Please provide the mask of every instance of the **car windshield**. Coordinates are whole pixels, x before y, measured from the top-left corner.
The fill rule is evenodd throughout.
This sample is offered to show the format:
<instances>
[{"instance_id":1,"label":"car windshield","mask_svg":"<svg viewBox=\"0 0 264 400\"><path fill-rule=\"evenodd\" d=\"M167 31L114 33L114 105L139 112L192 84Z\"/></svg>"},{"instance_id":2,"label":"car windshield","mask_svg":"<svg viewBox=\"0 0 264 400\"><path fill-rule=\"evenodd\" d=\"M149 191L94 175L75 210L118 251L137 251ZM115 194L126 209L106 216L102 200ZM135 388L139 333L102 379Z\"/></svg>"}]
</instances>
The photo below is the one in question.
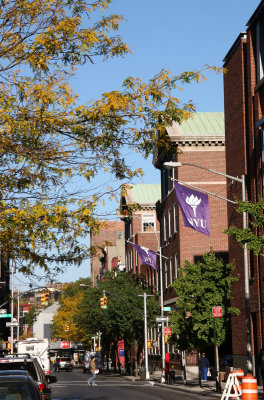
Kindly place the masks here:
<instances>
[{"instance_id":1,"label":"car windshield","mask_svg":"<svg viewBox=\"0 0 264 400\"><path fill-rule=\"evenodd\" d=\"M71 361L70 358L62 358L61 361Z\"/></svg>"},{"instance_id":2,"label":"car windshield","mask_svg":"<svg viewBox=\"0 0 264 400\"><path fill-rule=\"evenodd\" d=\"M22 360L21 362L17 362L11 363L13 362L0 363L0 371L7 370L24 370L28 371L31 376L34 380L38 381L38 378L33 363L24 363ZM0 396L0 400L2 400L1 398Z\"/></svg>"},{"instance_id":3,"label":"car windshield","mask_svg":"<svg viewBox=\"0 0 264 400\"><path fill-rule=\"evenodd\" d=\"M26 383L16 382L0 382L0 400L31 400L33 399L29 387Z\"/></svg>"}]
</instances>

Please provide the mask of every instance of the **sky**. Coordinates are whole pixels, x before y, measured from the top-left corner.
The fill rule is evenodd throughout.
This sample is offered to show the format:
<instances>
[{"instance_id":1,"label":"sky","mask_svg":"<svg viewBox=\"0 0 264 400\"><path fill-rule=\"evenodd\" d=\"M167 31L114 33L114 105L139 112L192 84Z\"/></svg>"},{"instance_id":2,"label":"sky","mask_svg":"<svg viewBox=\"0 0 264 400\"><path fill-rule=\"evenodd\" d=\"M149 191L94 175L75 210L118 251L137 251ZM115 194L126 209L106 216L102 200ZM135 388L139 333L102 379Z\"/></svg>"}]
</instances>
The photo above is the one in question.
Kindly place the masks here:
<instances>
[{"instance_id":1,"label":"sky","mask_svg":"<svg viewBox=\"0 0 264 400\"><path fill-rule=\"evenodd\" d=\"M259 4L261 0L223 0L219 1L207 0L190 0L186 1L178 0L113 0L109 11L123 16L125 20L121 23L119 34L130 47L132 54L124 58L117 58L103 62L99 59L93 64L88 64L80 68L71 83L74 90L79 96L79 101L83 103L99 98L102 93L120 88L124 79L129 76L140 77L146 81L163 69L170 70L173 74L178 74L184 71L198 70L206 65L222 67L225 56L240 33L246 30L246 24ZM198 112L219 112L224 111L223 77L212 72L207 75L207 81L200 84L192 84L185 87L180 97L183 101L192 100ZM152 166L152 157L145 161L142 156L133 154L129 154L137 167L141 167L145 174L142 180L137 180L133 183L160 183L159 171ZM72 282L82 277L90 276L90 263L87 259L80 267L69 267L64 274L60 274L55 278L59 282ZM21 285L22 289L28 282L23 276L15 275L15 285ZM106 207L112 211L118 207L117 203L112 204L108 202ZM101 176L102 181L106 178Z\"/></svg>"}]
</instances>

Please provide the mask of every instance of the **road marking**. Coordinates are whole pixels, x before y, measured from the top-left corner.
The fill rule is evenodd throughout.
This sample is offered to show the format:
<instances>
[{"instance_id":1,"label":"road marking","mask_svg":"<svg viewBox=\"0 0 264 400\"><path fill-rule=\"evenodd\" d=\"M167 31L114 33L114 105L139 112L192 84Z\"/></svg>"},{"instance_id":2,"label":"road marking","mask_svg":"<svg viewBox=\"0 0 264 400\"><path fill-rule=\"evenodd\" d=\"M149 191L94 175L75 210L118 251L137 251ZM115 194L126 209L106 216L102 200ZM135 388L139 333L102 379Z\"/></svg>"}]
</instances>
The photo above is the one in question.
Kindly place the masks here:
<instances>
[{"instance_id":1,"label":"road marking","mask_svg":"<svg viewBox=\"0 0 264 400\"><path fill-rule=\"evenodd\" d=\"M138 384L134 382L133 383L129 382L118 382L120 383L114 382L103 382L97 381L97 386L146 386L153 387L153 385L151 385L148 383L142 383ZM52 385L52 387L57 388L65 387L76 386L76 383L62 382L61 383L57 383ZM87 382L82 382L77 385L80 386L91 387L89 386L88 386Z\"/></svg>"}]
</instances>

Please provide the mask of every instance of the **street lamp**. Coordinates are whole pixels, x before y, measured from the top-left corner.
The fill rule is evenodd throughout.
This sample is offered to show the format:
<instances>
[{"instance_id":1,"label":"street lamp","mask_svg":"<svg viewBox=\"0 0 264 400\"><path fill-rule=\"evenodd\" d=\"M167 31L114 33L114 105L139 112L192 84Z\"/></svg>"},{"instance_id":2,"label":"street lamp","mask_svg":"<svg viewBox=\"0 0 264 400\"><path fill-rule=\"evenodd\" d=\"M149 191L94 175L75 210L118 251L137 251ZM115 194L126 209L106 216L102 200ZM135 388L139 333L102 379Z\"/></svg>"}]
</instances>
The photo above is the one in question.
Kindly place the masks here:
<instances>
[{"instance_id":1,"label":"street lamp","mask_svg":"<svg viewBox=\"0 0 264 400\"><path fill-rule=\"evenodd\" d=\"M162 257L166 258L167 260L167 257L163 256L162 253L162 248L160 244L160 240L159 239L156 231L153 231L156 237L158 246L158 250L155 254L159 254L159 258L160 278L160 299L161 313L161 317L165 316L164 315L164 308L163 289L163 270ZM164 321L161 322L162 326L162 332L161 339L162 343L161 346L162 366L161 383L165 383L165 348L164 327ZM130 218L136 218L140 219L140 217L133 215ZM146 359L148 355L147 352L147 344L146 346ZM129 218L128 215L124 218ZM147 340L146 337L145 340Z\"/></svg>"},{"instance_id":2,"label":"street lamp","mask_svg":"<svg viewBox=\"0 0 264 400\"><path fill-rule=\"evenodd\" d=\"M246 327L246 332L247 354L247 366L248 372L252 373L252 356L251 337L250 314L250 297L249 284L248 261L248 253L247 246L245 243L244 248L244 267L245 283L245 305ZM241 178L228 175L224 173L191 163L185 162L174 162L165 162L163 165L164 167L169 169L184 166L189 166L205 170L213 173L219 175L223 176L230 179L234 181L240 182L242 186L242 201L245 202L246 198L245 175L241 175ZM184 182L183 183L187 186L195 188L201 191L222 199L226 201L235 204L237 203L231 200L209 192L203 189L197 188ZM245 230L247 227L247 219L246 210L243 213L243 229Z\"/></svg>"}]
</instances>

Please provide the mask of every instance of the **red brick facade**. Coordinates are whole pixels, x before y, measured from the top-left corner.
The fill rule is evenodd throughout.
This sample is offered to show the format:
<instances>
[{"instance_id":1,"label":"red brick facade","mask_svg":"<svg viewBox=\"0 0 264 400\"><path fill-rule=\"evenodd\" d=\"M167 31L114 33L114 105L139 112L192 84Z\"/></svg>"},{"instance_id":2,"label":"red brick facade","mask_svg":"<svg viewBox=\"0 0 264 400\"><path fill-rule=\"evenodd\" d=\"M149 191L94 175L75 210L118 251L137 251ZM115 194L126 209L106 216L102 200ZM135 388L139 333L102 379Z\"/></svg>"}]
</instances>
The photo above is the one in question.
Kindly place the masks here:
<instances>
[{"instance_id":1,"label":"red brick facade","mask_svg":"<svg viewBox=\"0 0 264 400\"><path fill-rule=\"evenodd\" d=\"M125 249L124 230L124 226L123 222L119 221L107 221L104 226L100 229L99 233L91 232L90 237L90 247L94 248L95 254L91 258L91 279L94 286L97 280L102 278L105 272L112 269L112 265L115 265L115 261L114 258L118 257L119 263L125 264Z\"/></svg>"},{"instance_id":2,"label":"red brick facade","mask_svg":"<svg viewBox=\"0 0 264 400\"><path fill-rule=\"evenodd\" d=\"M158 206L159 210L159 219L163 225L161 232L161 241L163 248L163 255L169 260L163 259L164 304L165 305L173 304L176 301L174 292L168 286L177 276L177 266L183 266L185 259L195 263L196 257L201 257L211 249L218 253L222 253L227 259L228 243L228 237L222 232L227 226L227 205L226 201L209 195L210 225L210 236L205 235L189 228L184 227L183 219L178 206L172 178L178 179L180 183L185 183L194 186L199 190L199 188L226 198L226 181L225 177L217 175L202 169L186 165L176 168L172 171L164 170L163 163L168 161L167 156L163 154L156 160L155 165L161 169L162 184L163 190L161 204ZM177 155L177 161L183 163L190 163L202 167L215 170L219 172L225 173L225 145L224 132L220 135L206 139L201 131L191 138L181 139L171 135L173 144L183 151ZM169 209L173 210L173 220L171 234L169 236ZM176 220L177 228L174 227L174 206L177 214ZM166 222L166 235L164 231L164 217ZM206 117L210 120L210 115ZM167 181L167 185L163 183Z\"/></svg>"},{"instance_id":3,"label":"red brick facade","mask_svg":"<svg viewBox=\"0 0 264 400\"><path fill-rule=\"evenodd\" d=\"M227 72L224 77L226 146L227 173L233 176L246 175L246 194L248 200L255 201L263 196L262 148L263 144L262 140L264 107L264 83L263 76L259 76L259 66L261 62L257 54L264 51L262 39L263 35L264 13L264 2L262 1L248 23L248 31L240 35L225 58L225 65ZM238 316L232 316L232 340L234 359L234 366L245 367L247 342L246 335L245 304L245 283L243 249L236 244L232 238L229 242L230 259L235 261L236 271L240 277L240 281L233 285L233 296L232 305L238 307L242 313ZM249 274L251 327L253 366L259 351L264 347L263 330L263 317L262 312L264 299L263 284L264 277L263 268L263 257L259 257L249 254ZM228 224L242 227L242 217L235 212L234 207L228 206ZM241 184L228 186L228 197L241 199ZM262 34L258 35L259 27ZM261 228L260 233L264 234Z\"/></svg>"}]
</instances>

